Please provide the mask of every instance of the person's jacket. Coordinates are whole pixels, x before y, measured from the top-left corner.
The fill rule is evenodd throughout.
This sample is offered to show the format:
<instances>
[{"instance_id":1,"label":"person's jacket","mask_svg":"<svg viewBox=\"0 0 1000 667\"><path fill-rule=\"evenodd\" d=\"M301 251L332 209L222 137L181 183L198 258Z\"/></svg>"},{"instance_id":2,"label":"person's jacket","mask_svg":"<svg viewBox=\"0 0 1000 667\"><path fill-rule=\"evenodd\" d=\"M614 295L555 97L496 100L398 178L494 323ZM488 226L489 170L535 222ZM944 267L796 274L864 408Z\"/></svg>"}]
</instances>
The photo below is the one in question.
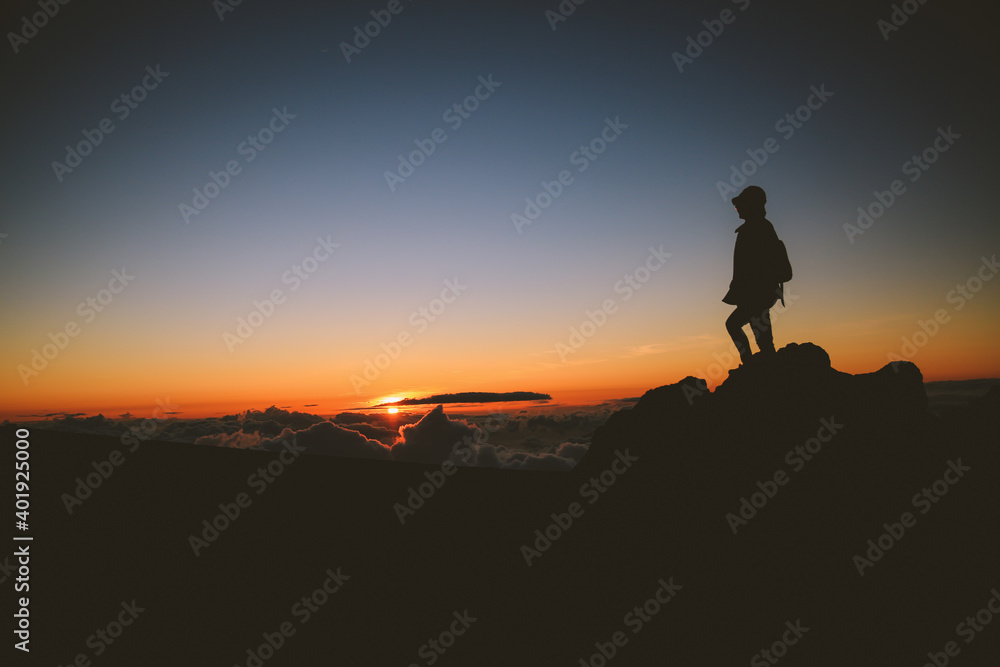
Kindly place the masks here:
<instances>
[{"instance_id":1,"label":"person's jacket","mask_svg":"<svg viewBox=\"0 0 1000 667\"><path fill-rule=\"evenodd\" d=\"M725 303L733 305L765 306L775 303L779 282L773 277L775 254L778 238L772 224L764 217L747 220L735 230L737 234L734 252L733 269L733 276L728 292L722 299Z\"/></svg>"}]
</instances>

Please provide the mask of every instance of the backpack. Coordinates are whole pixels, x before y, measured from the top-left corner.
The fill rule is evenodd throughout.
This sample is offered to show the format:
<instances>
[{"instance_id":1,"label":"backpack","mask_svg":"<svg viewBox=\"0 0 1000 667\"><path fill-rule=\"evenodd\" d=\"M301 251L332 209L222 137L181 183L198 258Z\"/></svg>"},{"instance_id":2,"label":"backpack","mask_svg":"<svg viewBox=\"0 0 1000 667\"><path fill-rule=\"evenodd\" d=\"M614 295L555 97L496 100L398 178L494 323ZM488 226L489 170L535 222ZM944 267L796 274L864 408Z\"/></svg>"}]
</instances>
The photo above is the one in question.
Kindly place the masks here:
<instances>
[{"instance_id":1,"label":"backpack","mask_svg":"<svg viewBox=\"0 0 1000 667\"><path fill-rule=\"evenodd\" d=\"M785 245L781 240L776 238L771 268L774 278L778 284L778 290L783 308L785 305L783 290L783 284L792 279L792 270Z\"/></svg>"},{"instance_id":2,"label":"backpack","mask_svg":"<svg viewBox=\"0 0 1000 667\"><path fill-rule=\"evenodd\" d=\"M790 281L793 275L785 244L779 239L777 239L774 251L773 263L772 268L774 277L778 283L784 283Z\"/></svg>"}]
</instances>

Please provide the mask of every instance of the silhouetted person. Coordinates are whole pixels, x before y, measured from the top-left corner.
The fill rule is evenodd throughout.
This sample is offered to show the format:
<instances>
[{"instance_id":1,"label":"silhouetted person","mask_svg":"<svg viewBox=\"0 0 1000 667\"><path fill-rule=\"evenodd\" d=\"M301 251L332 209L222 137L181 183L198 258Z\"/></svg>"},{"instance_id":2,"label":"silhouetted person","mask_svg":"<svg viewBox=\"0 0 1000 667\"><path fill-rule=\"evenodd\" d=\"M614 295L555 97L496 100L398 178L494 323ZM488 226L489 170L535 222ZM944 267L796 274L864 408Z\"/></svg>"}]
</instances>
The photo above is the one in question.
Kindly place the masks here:
<instances>
[{"instance_id":1,"label":"silhouetted person","mask_svg":"<svg viewBox=\"0 0 1000 667\"><path fill-rule=\"evenodd\" d=\"M774 276L773 267L778 238L772 225L765 217L766 194L759 186L748 186L732 201L740 218L745 222L736 229L737 237L735 245L733 277L728 291L722 301L737 307L726 321L726 327L737 348L742 362L746 363L752 356L747 337L742 327L749 323L762 355L775 353L770 318L770 309L778 299L781 288Z\"/></svg>"}]
</instances>

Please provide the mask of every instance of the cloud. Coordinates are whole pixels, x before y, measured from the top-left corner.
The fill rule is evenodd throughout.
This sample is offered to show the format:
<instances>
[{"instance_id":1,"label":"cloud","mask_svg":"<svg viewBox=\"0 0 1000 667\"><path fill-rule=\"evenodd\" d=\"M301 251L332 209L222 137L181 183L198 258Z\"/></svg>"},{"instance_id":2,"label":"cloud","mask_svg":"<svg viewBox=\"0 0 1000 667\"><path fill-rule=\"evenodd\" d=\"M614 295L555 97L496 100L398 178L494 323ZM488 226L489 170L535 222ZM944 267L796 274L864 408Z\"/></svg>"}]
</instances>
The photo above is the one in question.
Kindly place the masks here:
<instances>
[{"instance_id":1,"label":"cloud","mask_svg":"<svg viewBox=\"0 0 1000 667\"><path fill-rule=\"evenodd\" d=\"M399 437L391 449L394 459L399 460L438 464L449 459L462 466L468 466L531 470L568 470L573 468L587 450L587 445L575 443L563 443L553 451L528 452L515 451L488 443L489 431L462 420L452 420L444 413L443 406L439 405L425 415L418 423L401 427Z\"/></svg>"},{"instance_id":2,"label":"cloud","mask_svg":"<svg viewBox=\"0 0 1000 667\"><path fill-rule=\"evenodd\" d=\"M654 343L642 345L629 347L622 356L626 358L659 354L665 353L666 343Z\"/></svg>"},{"instance_id":3,"label":"cloud","mask_svg":"<svg viewBox=\"0 0 1000 667\"><path fill-rule=\"evenodd\" d=\"M518 446L522 449L530 451L535 451L542 450L548 447L551 444L535 436L530 436L518 442Z\"/></svg>"},{"instance_id":4,"label":"cloud","mask_svg":"<svg viewBox=\"0 0 1000 667\"><path fill-rule=\"evenodd\" d=\"M594 431L606 422L611 410L602 406L595 410L565 414L540 414L526 418L518 417L511 422L520 424L520 428L511 428L508 423L508 433L522 433L520 444L513 446L517 449L536 451L542 449L553 451L558 444L569 441L574 442L587 442Z\"/></svg>"},{"instance_id":5,"label":"cloud","mask_svg":"<svg viewBox=\"0 0 1000 667\"><path fill-rule=\"evenodd\" d=\"M325 421L324 418L314 414L297 412L298 411L290 412L272 405L264 411L252 410L248 410L245 414L246 421L258 421L262 422L273 421L283 426L288 427L294 430L305 429L312 425Z\"/></svg>"},{"instance_id":6,"label":"cloud","mask_svg":"<svg viewBox=\"0 0 1000 667\"><path fill-rule=\"evenodd\" d=\"M564 442L556 449L556 455L565 458L569 458L578 463L582 460L584 456L589 450L589 445L578 442Z\"/></svg>"},{"instance_id":7,"label":"cloud","mask_svg":"<svg viewBox=\"0 0 1000 667\"><path fill-rule=\"evenodd\" d=\"M256 433L246 433L242 431L237 431L233 433L222 433L215 435L209 435L198 437L194 444L223 447L244 448L248 448L258 446L261 441L260 436Z\"/></svg>"},{"instance_id":8,"label":"cloud","mask_svg":"<svg viewBox=\"0 0 1000 667\"><path fill-rule=\"evenodd\" d=\"M604 423L607 417L603 410L599 412L577 412L561 415L538 415L527 419L525 423L526 428L530 430L549 430L562 432L582 429L591 431Z\"/></svg>"},{"instance_id":9,"label":"cloud","mask_svg":"<svg viewBox=\"0 0 1000 667\"><path fill-rule=\"evenodd\" d=\"M378 418L374 415L357 413L343 412L336 415L333 419L334 422L340 424L369 423L377 420Z\"/></svg>"},{"instance_id":10,"label":"cloud","mask_svg":"<svg viewBox=\"0 0 1000 667\"><path fill-rule=\"evenodd\" d=\"M72 432L85 432L119 437L132 431L141 438L239 449L258 448L270 451L282 450L285 442L294 442L311 454L415 462L437 465L448 459L460 466L528 470L570 470L588 449L589 435L576 435L572 430L590 426L595 416L577 413L559 416L514 417L491 414L481 426L465 419L451 419L445 414L443 405L438 405L417 421L393 428L399 421L383 415L339 414L332 422L308 413L290 412L273 406L263 411L251 410L235 415L197 419L109 419L101 415L83 418L77 415L65 416L45 423L49 427ZM518 431L525 436L520 443L510 444L511 436ZM489 442L491 437L502 442Z\"/></svg>"},{"instance_id":11,"label":"cloud","mask_svg":"<svg viewBox=\"0 0 1000 667\"><path fill-rule=\"evenodd\" d=\"M506 469L527 470L541 470L564 471L572 469L577 463L573 460L556 456L550 453L538 454L528 454L524 452L514 452L504 459L499 467Z\"/></svg>"},{"instance_id":12,"label":"cloud","mask_svg":"<svg viewBox=\"0 0 1000 667\"><path fill-rule=\"evenodd\" d=\"M574 443L562 443L554 453L546 452L537 454L524 452L512 452L501 458L501 468L507 469L530 470L544 470L563 471L572 469L581 460L588 450L588 445Z\"/></svg>"},{"instance_id":13,"label":"cloud","mask_svg":"<svg viewBox=\"0 0 1000 667\"><path fill-rule=\"evenodd\" d=\"M51 428L57 430L78 433L87 433L103 435L117 435L121 430L120 423L105 417L101 414L82 418L83 413L73 413L53 420L47 424L38 424L42 428Z\"/></svg>"},{"instance_id":14,"label":"cloud","mask_svg":"<svg viewBox=\"0 0 1000 667\"><path fill-rule=\"evenodd\" d=\"M151 437L155 439L174 442L198 443L199 439L206 436L215 436L234 433L240 429L239 423L216 418L206 418L195 420L182 420L178 419L162 420L147 420L157 426ZM141 427L146 420L136 420L134 426Z\"/></svg>"},{"instance_id":15,"label":"cloud","mask_svg":"<svg viewBox=\"0 0 1000 667\"><path fill-rule=\"evenodd\" d=\"M322 421L302 430L294 431L288 427L276 438L260 441L260 448L270 451L281 451L284 447L283 441L293 442L299 447L304 447L303 453L333 456L387 460L391 460L390 449L381 442L367 438L359 432L341 427L329 421Z\"/></svg>"},{"instance_id":16,"label":"cloud","mask_svg":"<svg viewBox=\"0 0 1000 667\"><path fill-rule=\"evenodd\" d=\"M446 416L442 405L438 405L415 424L404 425L400 429L399 436L391 449L393 457L397 460L436 464L440 464L451 456L456 445L464 442L470 444L479 442L483 437L483 432L463 421L453 421Z\"/></svg>"},{"instance_id":17,"label":"cloud","mask_svg":"<svg viewBox=\"0 0 1000 667\"><path fill-rule=\"evenodd\" d=\"M388 446L392 445L398 436L397 431L390 428L386 428L366 423L354 423L352 424L337 425L343 428L356 431L371 439L376 440Z\"/></svg>"},{"instance_id":18,"label":"cloud","mask_svg":"<svg viewBox=\"0 0 1000 667\"><path fill-rule=\"evenodd\" d=\"M267 438L272 438L280 434L287 426L271 419L263 421L248 420L244 423L241 430L245 433L250 434L258 434L262 437Z\"/></svg>"}]
</instances>

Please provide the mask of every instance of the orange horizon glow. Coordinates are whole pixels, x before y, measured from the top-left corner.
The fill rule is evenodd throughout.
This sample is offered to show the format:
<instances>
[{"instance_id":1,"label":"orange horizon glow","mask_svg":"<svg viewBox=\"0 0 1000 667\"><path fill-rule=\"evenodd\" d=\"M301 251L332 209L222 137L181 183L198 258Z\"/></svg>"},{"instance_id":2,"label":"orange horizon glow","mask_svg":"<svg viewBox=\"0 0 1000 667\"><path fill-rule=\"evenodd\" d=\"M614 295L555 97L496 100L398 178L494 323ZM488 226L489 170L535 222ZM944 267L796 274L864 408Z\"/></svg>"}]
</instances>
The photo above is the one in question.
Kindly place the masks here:
<instances>
[{"instance_id":1,"label":"orange horizon glow","mask_svg":"<svg viewBox=\"0 0 1000 667\"><path fill-rule=\"evenodd\" d=\"M386 396L375 400L375 404L380 405L398 402L403 400L408 397L402 396Z\"/></svg>"},{"instance_id":2,"label":"orange horizon glow","mask_svg":"<svg viewBox=\"0 0 1000 667\"><path fill-rule=\"evenodd\" d=\"M569 340L568 322L579 324L580 317L571 313L543 321L526 316L484 320L483 311L449 312L449 323L429 330L376 374L364 371L380 351L379 340L363 330L345 332L332 348L323 329L293 312L262 327L242 349L229 354L217 339L178 325L170 329L157 322L137 331L135 321L108 315L103 327L80 335L25 384L17 371L42 344L33 330L18 331L0 353L0 363L9 369L0 379L0 419L23 421L58 412L116 417L127 412L136 417L216 417L270 406L324 415L446 393L530 391L552 395L552 405L590 405L643 395L645 391L696 375L715 389L740 362L722 324L730 308L691 297L677 307L690 318L677 323L660 304L666 298L680 299L665 281L659 293L651 290L627 305L581 346L560 358L555 344ZM810 341L826 350L836 371L857 374L876 372L901 353L918 366L926 382L1000 377L1000 354L995 343L1000 290L986 291L928 338L916 335L940 302L936 297L899 304L898 311L888 313L880 302L839 301L822 290L835 288L803 280L786 308L772 309L776 346ZM921 345L906 350L905 343L914 340Z\"/></svg>"},{"instance_id":3,"label":"orange horizon glow","mask_svg":"<svg viewBox=\"0 0 1000 667\"><path fill-rule=\"evenodd\" d=\"M110 377L105 383L91 381L87 390L51 389L42 396L15 396L8 390L0 418L15 421L39 421L47 414L102 414L110 419L129 412L135 418L201 418L237 414L248 409L262 410L272 405L288 410L330 415L345 411L366 411L382 404L445 393L468 391L534 391L552 395L551 406L593 406L606 402L639 397L648 390L677 382L689 375L704 378L713 391L737 364L721 364L736 353L723 347L689 354L684 360L665 352L644 354L632 359L588 359L562 367L522 369L521 379L478 382L453 381L453 386L412 382L409 390L374 394L345 393L317 398L325 390L321 382L315 382L316 394L311 396L300 387L294 393L281 386L272 393L250 382L226 392L223 387L208 385L192 388L171 381L166 391L154 392L151 380L133 386L135 391L118 391ZM966 380L1000 377L1000 364L984 365L980 360L994 353L991 341L967 346L968 355L944 356L940 351L922 350L912 358L927 382ZM888 363L887 357L869 351L830 345L825 347L836 370L853 374L875 372ZM536 402L504 402L504 409L532 405ZM624 371L636 379L631 384L618 383ZM413 411L430 410L433 404L411 406ZM399 408L389 408L388 414L399 413Z\"/></svg>"}]
</instances>

